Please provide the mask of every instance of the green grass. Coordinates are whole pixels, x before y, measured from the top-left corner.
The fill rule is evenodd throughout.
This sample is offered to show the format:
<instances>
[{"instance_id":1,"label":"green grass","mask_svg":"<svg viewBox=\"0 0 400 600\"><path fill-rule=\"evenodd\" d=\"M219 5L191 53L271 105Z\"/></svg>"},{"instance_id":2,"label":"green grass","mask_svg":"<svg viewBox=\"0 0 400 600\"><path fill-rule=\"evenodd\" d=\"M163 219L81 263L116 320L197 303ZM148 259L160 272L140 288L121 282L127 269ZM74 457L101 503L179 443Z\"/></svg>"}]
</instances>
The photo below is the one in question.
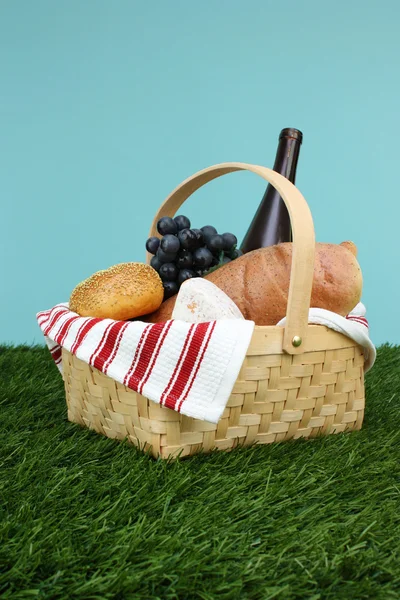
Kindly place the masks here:
<instances>
[{"instance_id":1,"label":"green grass","mask_svg":"<svg viewBox=\"0 0 400 600\"><path fill-rule=\"evenodd\" d=\"M194 457L172 463L156 461L124 443L113 441L67 421L62 381L47 350L41 347L0 347L0 596L2 600L22 598L57 599L261 599L400 599L400 347L380 346L376 364L367 377L367 409L362 431L309 441L289 442Z\"/></svg>"}]
</instances>

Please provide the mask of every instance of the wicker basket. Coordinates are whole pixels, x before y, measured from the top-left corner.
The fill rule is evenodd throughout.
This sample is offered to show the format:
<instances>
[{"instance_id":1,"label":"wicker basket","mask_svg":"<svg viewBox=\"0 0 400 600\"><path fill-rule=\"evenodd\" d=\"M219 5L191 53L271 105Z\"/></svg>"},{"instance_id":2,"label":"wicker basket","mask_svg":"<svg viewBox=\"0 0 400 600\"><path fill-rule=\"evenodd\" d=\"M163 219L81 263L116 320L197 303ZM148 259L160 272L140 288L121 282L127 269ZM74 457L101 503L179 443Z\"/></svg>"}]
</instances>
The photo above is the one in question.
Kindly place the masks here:
<instances>
[{"instance_id":1,"label":"wicker basket","mask_svg":"<svg viewBox=\"0 0 400 600\"><path fill-rule=\"evenodd\" d=\"M152 224L150 235L157 235L156 224L160 216L173 216L187 198L204 184L226 173L243 170L251 171L272 184L279 192L289 209L293 234L293 257L285 327L256 327L241 370L221 419L215 424L190 418L151 401L98 371L63 349L64 378L69 420L90 428L111 438L126 439L145 451L150 450L154 457L175 458L213 450L230 450L239 445L261 444L300 438L308 438L358 429L362 426L365 402L363 349L349 338L323 326L307 324L313 276L315 244L313 221L307 204L297 188L282 176L264 167L238 163L226 163L203 170L188 179L175 189L160 208Z\"/></svg>"}]
</instances>

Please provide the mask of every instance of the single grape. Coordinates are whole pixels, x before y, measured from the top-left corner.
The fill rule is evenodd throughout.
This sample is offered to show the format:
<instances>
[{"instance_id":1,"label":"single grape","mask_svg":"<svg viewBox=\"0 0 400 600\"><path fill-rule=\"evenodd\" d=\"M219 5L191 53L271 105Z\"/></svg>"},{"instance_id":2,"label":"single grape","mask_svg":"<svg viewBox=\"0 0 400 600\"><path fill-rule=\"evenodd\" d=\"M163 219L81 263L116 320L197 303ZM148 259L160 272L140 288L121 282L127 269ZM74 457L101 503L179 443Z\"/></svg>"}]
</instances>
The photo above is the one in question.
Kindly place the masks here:
<instances>
[{"instance_id":1,"label":"single grape","mask_svg":"<svg viewBox=\"0 0 400 600\"><path fill-rule=\"evenodd\" d=\"M186 216L182 215L177 215L174 219L178 229L178 231L185 229L190 229L191 225L190 221Z\"/></svg>"},{"instance_id":2,"label":"single grape","mask_svg":"<svg viewBox=\"0 0 400 600\"><path fill-rule=\"evenodd\" d=\"M183 269L179 271L178 279L178 283L181 284L185 281L191 278L195 277L195 275L196 275L194 271L190 269Z\"/></svg>"},{"instance_id":3,"label":"single grape","mask_svg":"<svg viewBox=\"0 0 400 600\"><path fill-rule=\"evenodd\" d=\"M178 284L174 281L165 281L163 282L164 292L164 300L165 300L177 294L179 290Z\"/></svg>"},{"instance_id":4,"label":"single grape","mask_svg":"<svg viewBox=\"0 0 400 600\"><path fill-rule=\"evenodd\" d=\"M156 257L158 256L154 256L151 258L150 265L150 266L156 270L158 273L162 264L160 260Z\"/></svg>"},{"instance_id":5,"label":"single grape","mask_svg":"<svg viewBox=\"0 0 400 600\"><path fill-rule=\"evenodd\" d=\"M159 274L160 276L163 281L174 281L177 279L178 275L178 270L177 266L173 263L165 263L160 267Z\"/></svg>"},{"instance_id":6,"label":"single grape","mask_svg":"<svg viewBox=\"0 0 400 600\"><path fill-rule=\"evenodd\" d=\"M208 225L201 228L202 233L203 231L204 236L213 235L217 234L218 233L215 227Z\"/></svg>"},{"instance_id":7,"label":"single grape","mask_svg":"<svg viewBox=\"0 0 400 600\"><path fill-rule=\"evenodd\" d=\"M158 249L160 244L160 240L159 238L154 236L147 239L146 244L146 250L150 253L154 255L155 255Z\"/></svg>"},{"instance_id":8,"label":"single grape","mask_svg":"<svg viewBox=\"0 0 400 600\"><path fill-rule=\"evenodd\" d=\"M193 254L193 262L196 267L205 268L209 267L212 264L213 256L210 250L204 247L195 250Z\"/></svg>"},{"instance_id":9,"label":"single grape","mask_svg":"<svg viewBox=\"0 0 400 600\"><path fill-rule=\"evenodd\" d=\"M207 242L207 245L210 251L214 253L220 252L223 248L224 243L221 235L215 234L217 235L210 236Z\"/></svg>"},{"instance_id":10,"label":"single grape","mask_svg":"<svg viewBox=\"0 0 400 600\"><path fill-rule=\"evenodd\" d=\"M164 252L160 247L157 251L157 252L156 256L160 262L161 263L170 263L175 261L176 257L176 253L168 253Z\"/></svg>"},{"instance_id":11,"label":"single grape","mask_svg":"<svg viewBox=\"0 0 400 600\"><path fill-rule=\"evenodd\" d=\"M157 223L157 230L160 235L175 234L178 232L178 228L175 222L172 218L168 217L161 217Z\"/></svg>"},{"instance_id":12,"label":"single grape","mask_svg":"<svg viewBox=\"0 0 400 600\"><path fill-rule=\"evenodd\" d=\"M234 234L230 233L226 233L222 234L223 242L223 249L226 251L231 251L233 247L237 245L237 238Z\"/></svg>"},{"instance_id":13,"label":"single grape","mask_svg":"<svg viewBox=\"0 0 400 600\"><path fill-rule=\"evenodd\" d=\"M161 239L160 246L163 251L164 252L170 254L176 253L179 251L180 247L180 242L178 238L174 235L170 234L167 234Z\"/></svg>"},{"instance_id":14,"label":"single grape","mask_svg":"<svg viewBox=\"0 0 400 600\"><path fill-rule=\"evenodd\" d=\"M197 243L196 240L196 235L189 229L184 229L178 232L178 238L180 242L182 248L187 250L191 250L195 249Z\"/></svg>"},{"instance_id":15,"label":"single grape","mask_svg":"<svg viewBox=\"0 0 400 600\"><path fill-rule=\"evenodd\" d=\"M191 268L193 265L193 257L192 253L188 250L182 250L177 254L176 264L179 269Z\"/></svg>"},{"instance_id":16,"label":"single grape","mask_svg":"<svg viewBox=\"0 0 400 600\"><path fill-rule=\"evenodd\" d=\"M204 244L206 245L209 243L208 242L212 236L217 235L217 232L214 227L210 226L206 226L200 230L203 232L204 242Z\"/></svg>"},{"instance_id":17,"label":"single grape","mask_svg":"<svg viewBox=\"0 0 400 600\"><path fill-rule=\"evenodd\" d=\"M231 262L231 258L227 257L229 256L224 256L221 262L222 264L226 264L230 262ZM161 271L160 274L161 276Z\"/></svg>"}]
</instances>

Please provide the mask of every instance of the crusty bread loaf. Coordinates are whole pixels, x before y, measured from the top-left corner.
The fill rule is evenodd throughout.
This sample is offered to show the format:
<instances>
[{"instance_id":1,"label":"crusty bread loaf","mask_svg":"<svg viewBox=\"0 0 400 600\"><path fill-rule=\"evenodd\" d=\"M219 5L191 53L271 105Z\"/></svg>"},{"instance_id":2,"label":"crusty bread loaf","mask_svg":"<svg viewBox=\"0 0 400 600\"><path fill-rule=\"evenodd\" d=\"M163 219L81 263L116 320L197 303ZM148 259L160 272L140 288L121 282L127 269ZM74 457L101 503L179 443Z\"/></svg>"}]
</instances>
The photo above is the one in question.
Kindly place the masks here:
<instances>
[{"instance_id":1,"label":"crusty bread loaf","mask_svg":"<svg viewBox=\"0 0 400 600\"><path fill-rule=\"evenodd\" d=\"M161 279L157 272L151 266L141 263L128 262L115 265L105 270L97 272L76 286L71 295L69 304L70 310L82 316L86 316L119 320L127 320L151 313L159 307L163 299L164 291Z\"/></svg>"},{"instance_id":2,"label":"crusty bread loaf","mask_svg":"<svg viewBox=\"0 0 400 600\"><path fill-rule=\"evenodd\" d=\"M209 274L205 278L215 284L234 301L246 319L255 321L256 325L276 325L286 314L290 277L292 253L292 243L283 243L250 252ZM316 243L314 275L310 307L323 308L344 316L352 310L360 300L362 291L362 273L356 258L357 248L351 241L338 244ZM150 322L160 322L170 319L176 299L175 295L164 302L156 312L145 319Z\"/></svg>"}]
</instances>

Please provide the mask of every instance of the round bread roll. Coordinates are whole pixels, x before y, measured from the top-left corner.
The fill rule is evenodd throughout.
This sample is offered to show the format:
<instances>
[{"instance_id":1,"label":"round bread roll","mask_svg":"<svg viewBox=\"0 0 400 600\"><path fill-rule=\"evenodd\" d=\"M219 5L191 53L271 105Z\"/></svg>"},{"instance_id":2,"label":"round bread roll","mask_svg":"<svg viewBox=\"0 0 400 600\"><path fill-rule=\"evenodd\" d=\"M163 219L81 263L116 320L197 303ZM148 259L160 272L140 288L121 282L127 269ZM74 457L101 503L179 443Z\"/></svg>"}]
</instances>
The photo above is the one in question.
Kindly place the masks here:
<instances>
[{"instance_id":1,"label":"round bread roll","mask_svg":"<svg viewBox=\"0 0 400 600\"><path fill-rule=\"evenodd\" d=\"M163 300L164 290L161 278L152 266L141 263L129 262L115 265L105 270L98 271L77 285L71 294L69 306L70 310L82 316L102 318L108 318L116 320L127 320L151 313L159 308Z\"/></svg>"}]
</instances>

